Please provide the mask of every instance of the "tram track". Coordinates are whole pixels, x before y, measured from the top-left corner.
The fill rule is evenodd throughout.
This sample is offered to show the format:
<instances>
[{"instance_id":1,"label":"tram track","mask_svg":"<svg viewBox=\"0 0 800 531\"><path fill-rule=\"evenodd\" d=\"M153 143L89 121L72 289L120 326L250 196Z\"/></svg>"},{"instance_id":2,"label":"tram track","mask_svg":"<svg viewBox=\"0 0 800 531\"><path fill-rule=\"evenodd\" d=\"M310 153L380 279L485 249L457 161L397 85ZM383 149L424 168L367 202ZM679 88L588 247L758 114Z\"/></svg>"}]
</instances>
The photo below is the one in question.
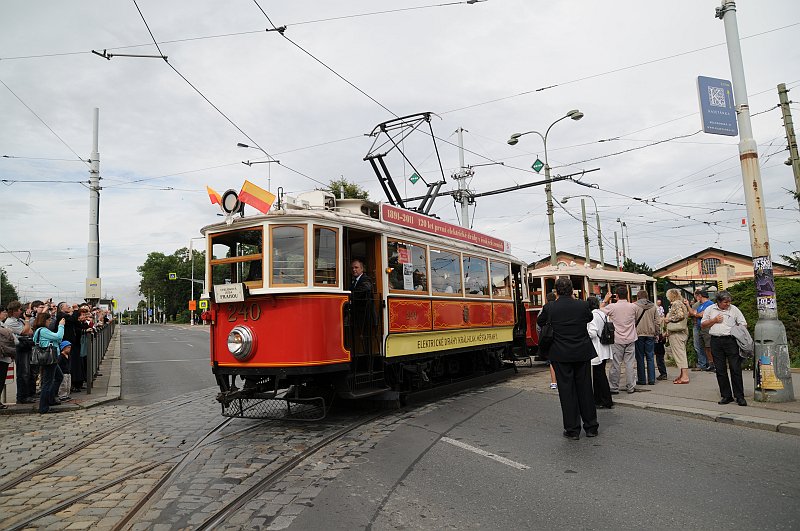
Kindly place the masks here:
<instances>
[{"instance_id":1,"label":"tram track","mask_svg":"<svg viewBox=\"0 0 800 531\"><path fill-rule=\"evenodd\" d=\"M92 496L169 465L158 473L161 477L150 475L147 481L154 482L147 490L113 527L114 531L125 529L137 523L137 519L163 498L168 489L180 479L185 480L185 469L198 458L202 451L224 440L269 424L281 424L280 420L264 420L224 434L219 433L230 425L237 418L225 418L199 437L191 447L145 464L137 464L115 472L116 477L101 484L88 483L89 488L65 499L58 500L33 514L22 513L4 522L4 528L10 531L17 531L37 526L37 522L49 516L58 514L84 502ZM396 413L397 409L378 412L361 411L359 418L341 427L333 425L324 430L336 430L328 434L320 433L321 439L307 448L294 455L285 455L273 464L276 468L229 502L200 525L199 529L212 529L228 521L252 500L288 476L311 457L355 430L387 414ZM6 490L42 474L61 459L83 449L132 424L203 399L199 397L162 408L144 415L138 415L130 420L100 433L90 439L61 452L41 465L2 485ZM444 386L421 393L410 393L418 399L410 401L416 405L449 395L502 377L494 373L492 378L473 379L471 386L464 382L452 382L452 386ZM412 407L399 407L400 410L413 409ZM295 424L283 424L288 427Z\"/></svg>"},{"instance_id":2,"label":"tram track","mask_svg":"<svg viewBox=\"0 0 800 531\"><path fill-rule=\"evenodd\" d=\"M45 517L62 511L80 502L93 495L162 466L180 458L162 477L151 491L155 490L173 475L178 468L184 465L190 458L194 459L198 450L230 437L258 428L272 421L264 421L244 427L211 440L209 438L223 429L235 419L229 418L219 423L198 440L192 447L157 461L123 472L121 476L57 503L35 514L27 516L24 520L15 522L7 531L20 531L28 527ZM122 528L145 504L141 502L132 508L119 524L117 528Z\"/></svg>"},{"instance_id":3,"label":"tram track","mask_svg":"<svg viewBox=\"0 0 800 531\"><path fill-rule=\"evenodd\" d=\"M131 425L154 417L161 414L206 398L207 397L199 397L167 406L151 412L136 416L128 421L105 430L90 438L68 448L47 459L42 463L31 469L4 483L0 484L0 494L1 494L38 475L67 457L94 444L115 433Z\"/></svg>"},{"instance_id":4,"label":"tram track","mask_svg":"<svg viewBox=\"0 0 800 531\"><path fill-rule=\"evenodd\" d=\"M377 419L386 414L384 411L380 413L374 413L336 431L297 455L291 458L260 480L222 508L196 528L199 531L210 529L214 529L223 524L249 502L274 484L282 479L313 455L356 429Z\"/></svg>"}]
</instances>

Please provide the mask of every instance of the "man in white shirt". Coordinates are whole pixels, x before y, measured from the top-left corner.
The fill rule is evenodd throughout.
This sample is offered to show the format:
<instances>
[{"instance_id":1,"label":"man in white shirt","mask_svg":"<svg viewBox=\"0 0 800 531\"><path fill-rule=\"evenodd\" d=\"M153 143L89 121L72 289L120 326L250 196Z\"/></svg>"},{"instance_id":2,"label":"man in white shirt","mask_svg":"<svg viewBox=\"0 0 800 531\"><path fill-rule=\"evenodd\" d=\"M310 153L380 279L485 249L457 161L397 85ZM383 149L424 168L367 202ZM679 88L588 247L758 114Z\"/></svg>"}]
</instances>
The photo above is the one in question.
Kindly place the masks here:
<instances>
[{"instance_id":1,"label":"man in white shirt","mask_svg":"<svg viewBox=\"0 0 800 531\"><path fill-rule=\"evenodd\" d=\"M716 368L716 374L721 396L720 404L727 404L733 401L735 397L738 406L747 406L744 394L742 371L742 360L739 354L739 348L736 340L731 334L731 329L737 325L748 325L741 311L731 303L731 294L727 291L719 291L715 297L716 304L707 308L703 313L701 327L708 330L711 336L711 349ZM726 365L730 365L730 381L729 379Z\"/></svg>"}]
</instances>

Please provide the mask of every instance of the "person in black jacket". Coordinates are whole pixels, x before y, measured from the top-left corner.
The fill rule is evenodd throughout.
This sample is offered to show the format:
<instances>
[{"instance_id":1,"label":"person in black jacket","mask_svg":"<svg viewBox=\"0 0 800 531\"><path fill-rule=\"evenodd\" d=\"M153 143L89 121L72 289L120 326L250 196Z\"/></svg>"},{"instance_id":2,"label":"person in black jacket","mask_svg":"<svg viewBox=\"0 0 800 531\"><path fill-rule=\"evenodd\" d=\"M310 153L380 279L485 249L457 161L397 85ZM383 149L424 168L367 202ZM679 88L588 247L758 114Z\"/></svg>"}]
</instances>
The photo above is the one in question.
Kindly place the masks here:
<instances>
[{"instance_id":1,"label":"person in black jacket","mask_svg":"<svg viewBox=\"0 0 800 531\"><path fill-rule=\"evenodd\" d=\"M365 272L364 262L360 259L353 259L351 263L352 278L350 287L351 317L351 324L354 336L354 344L360 347L358 354L371 354L372 340L372 327L376 320L373 299L373 282Z\"/></svg>"},{"instance_id":2,"label":"person in black jacket","mask_svg":"<svg viewBox=\"0 0 800 531\"><path fill-rule=\"evenodd\" d=\"M573 440L579 440L582 419L587 438L597 436L599 427L593 393L590 360L597 355L587 331L587 323L594 319L587 302L573 298L573 287L571 279L562 277L556 280L555 287L559 299L543 307L539 320L543 323L550 321L555 336L549 352L549 358L555 370L563 417L564 437Z\"/></svg>"}]
</instances>

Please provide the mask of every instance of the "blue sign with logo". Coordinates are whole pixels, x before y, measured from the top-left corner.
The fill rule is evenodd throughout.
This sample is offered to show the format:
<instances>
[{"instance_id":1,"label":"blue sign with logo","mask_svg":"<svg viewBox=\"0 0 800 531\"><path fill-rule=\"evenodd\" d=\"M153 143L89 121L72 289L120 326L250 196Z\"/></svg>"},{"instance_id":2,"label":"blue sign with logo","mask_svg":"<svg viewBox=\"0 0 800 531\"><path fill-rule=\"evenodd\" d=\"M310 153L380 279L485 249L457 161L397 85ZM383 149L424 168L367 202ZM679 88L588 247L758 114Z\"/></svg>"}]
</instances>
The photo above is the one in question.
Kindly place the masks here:
<instances>
[{"instance_id":1,"label":"blue sign with logo","mask_svg":"<svg viewBox=\"0 0 800 531\"><path fill-rule=\"evenodd\" d=\"M731 82L727 80L698 76L697 81L703 127L703 131L707 133L729 136L734 136L738 135L737 115L734 105L733 91Z\"/></svg>"}]
</instances>

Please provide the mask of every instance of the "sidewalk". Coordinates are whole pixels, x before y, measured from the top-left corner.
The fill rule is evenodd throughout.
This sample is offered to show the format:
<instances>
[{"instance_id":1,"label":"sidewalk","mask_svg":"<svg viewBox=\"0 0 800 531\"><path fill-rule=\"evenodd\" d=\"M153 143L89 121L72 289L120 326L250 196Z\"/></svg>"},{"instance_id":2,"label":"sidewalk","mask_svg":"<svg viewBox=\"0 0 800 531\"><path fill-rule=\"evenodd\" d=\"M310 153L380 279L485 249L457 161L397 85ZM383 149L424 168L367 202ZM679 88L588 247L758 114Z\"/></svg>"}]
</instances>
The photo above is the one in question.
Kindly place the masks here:
<instances>
[{"instance_id":1,"label":"sidewalk","mask_svg":"<svg viewBox=\"0 0 800 531\"><path fill-rule=\"evenodd\" d=\"M690 372L690 383L685 385L672 384L672 379L679 373L675 367L668 367L669 380L657 381L655 385L637 386L637 393L629 394L623 390L612 398L617 406L634 407L678 415L795 435L800 435L800 400L782 403L761 403L754 400L754 381L752 371L745 371L743 377L747 407L738 406L735 402L725 405L717 404L720 396L715 374L704 372ZM535 390L557 393L549 389L550 377L545 365L534 361L534 370L521 368L520 372L523 378L533 378ZM792 374L795 397L800 391L800 372L793 370ZM625 381L623 368L621 382Z\"/></svg>"},{"instance_id":2,"label":"sidewalk","mask_svg":"<svg viewBox=\"0 0 800 531\"><path fill-rule=\"evenodd\" d=\"M99 370L102 375L94 380L90 394L86 390L71 394L71 400L50 408L50 411L58 413L88 408L120 399L121 378L120 371L120 355L121 347L120 332L122 327L117 326ZM12 402L15 398L15 386L6 387L7 398L5 402L9 409L0 410L0 415L19 414L38 414L38 401L34 404L17 404Z\"/></svg>"}]
</instances>

